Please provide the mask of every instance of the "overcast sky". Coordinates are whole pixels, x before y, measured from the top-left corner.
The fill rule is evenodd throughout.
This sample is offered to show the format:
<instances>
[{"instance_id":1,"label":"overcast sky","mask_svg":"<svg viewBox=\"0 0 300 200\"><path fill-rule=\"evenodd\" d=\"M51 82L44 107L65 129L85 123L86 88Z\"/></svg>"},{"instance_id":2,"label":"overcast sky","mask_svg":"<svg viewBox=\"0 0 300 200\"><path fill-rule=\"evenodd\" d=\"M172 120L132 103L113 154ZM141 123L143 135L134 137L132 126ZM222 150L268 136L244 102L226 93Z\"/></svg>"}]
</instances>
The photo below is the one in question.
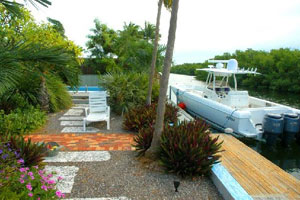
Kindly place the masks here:
<instances>
[{"instance_id":1,"label":"overcast sky","mask_svg":"<svg viewBox=\"0 0 300 200\"><path fill-rule=\"evenodd\" d=\"M178 18L174 57L175 64L197 62L201 62L214 56L226 52L233 52L238 49L243 50L250 48L258 50L268 50L281 47L296 48L300 47L300 0L199 0L180 0ZM33 15L38 21L45 20L49 17L59 20L64 26L67 36L77 44L85 48L87 37L94 25L93 21L96 17L102 22L115 29L121 29L125 22L131 22L143 26L145 21L155 24L157 11L157 0L51 0L52 4L49 8L41 8L38 10L31 8ZM161 20L161 32L162 38L160 43L166 44L167 40L170 16L170 12L163 8Z\"/></svg>"}]
</instances>

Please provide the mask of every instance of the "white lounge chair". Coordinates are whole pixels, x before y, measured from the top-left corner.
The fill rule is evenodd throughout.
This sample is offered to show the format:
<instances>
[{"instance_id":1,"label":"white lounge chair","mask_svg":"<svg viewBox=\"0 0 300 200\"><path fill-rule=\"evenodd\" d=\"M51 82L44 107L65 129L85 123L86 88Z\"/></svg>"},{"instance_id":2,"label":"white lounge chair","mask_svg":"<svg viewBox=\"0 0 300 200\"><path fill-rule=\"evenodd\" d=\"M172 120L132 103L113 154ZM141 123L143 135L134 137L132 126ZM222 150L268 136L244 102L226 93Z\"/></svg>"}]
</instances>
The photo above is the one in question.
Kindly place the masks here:
<instances>
[{"instance_id":1,"label":"white lounge chair","mask_svg":"<svg viewBox=\"0 0 300 200\"><path fill-rule=\"evenodd\" d=\"M83 120L83 130L86 131L86 125L90 122L106 121L107 123L107 128L109 131L110 127L110 108L107 104L107 95L105 91L100 91L102 92L90 92L89 95L89 107L85 109L85 116L86 116Z\"/></svg>"}]
</instances>

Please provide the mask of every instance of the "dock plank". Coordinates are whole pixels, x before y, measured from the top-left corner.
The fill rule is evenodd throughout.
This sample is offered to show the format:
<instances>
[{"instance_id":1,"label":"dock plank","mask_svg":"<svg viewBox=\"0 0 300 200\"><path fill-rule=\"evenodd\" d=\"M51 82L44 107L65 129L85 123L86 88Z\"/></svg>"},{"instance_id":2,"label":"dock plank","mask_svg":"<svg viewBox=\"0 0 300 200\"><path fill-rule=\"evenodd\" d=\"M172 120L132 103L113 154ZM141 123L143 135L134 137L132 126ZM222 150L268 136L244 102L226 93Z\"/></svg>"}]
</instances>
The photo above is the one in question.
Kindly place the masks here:
<instances>
[{"instance_id":1,"label":"dock plank","mask_svg":"<svg viewBox=\"0 0 300 200\"><path fill-rule=\"evenodd\" d=\"M300 181L277 166L241 142L237 139L230 135L222 134L215 134L212 136L219 136L219 141L224 141L222 146L223 152L221 152L221 160L222 164L237 181L253 199L300 199Z\"/></svg>"}]
</instances>

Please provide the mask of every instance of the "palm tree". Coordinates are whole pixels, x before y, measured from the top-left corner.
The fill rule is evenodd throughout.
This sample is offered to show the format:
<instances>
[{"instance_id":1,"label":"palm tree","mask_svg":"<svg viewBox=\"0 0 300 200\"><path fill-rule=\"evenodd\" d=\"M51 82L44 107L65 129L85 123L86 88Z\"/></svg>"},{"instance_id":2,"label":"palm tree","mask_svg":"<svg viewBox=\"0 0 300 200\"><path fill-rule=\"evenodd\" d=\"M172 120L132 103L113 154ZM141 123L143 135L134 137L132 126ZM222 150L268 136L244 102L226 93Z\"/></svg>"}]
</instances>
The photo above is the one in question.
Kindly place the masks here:
<instances>
[{"instance_id":1,"label":"palm tree","mask_svg":"<svg viewBox=\"0 0 300 200\"><path fill-rule=\"evenodd\" d=\"M167 48L165 57L164 61L164 65L162 75L160 82L160 87L158 104L156 117L155 124L155 129L153 134L153 138L151 146L148 151L149 151L148 156L153 156L160 144L160 138L163 130L164 122L165 105L167 89L168 89L168 84L172 60L174 47L176 33L177 23L177 16L179 4L179 0L173 0L169 31L168 37Z\"/></svg>"},{"instance_id":2,"label":"palm tree","mask_svg":"<svg viewBox=\"0 0 300 200\"><path fill-rule=\"evenodd\" d=\"M155 73L155 67L157 55L158 48L159 32L160 24L160 20L162 4L163 2L166 8L170 8L172 4L172 0L159 0L158 5L158 10L157 14L156 23L155 37L154 46L152 54L151 68L149 76L148 95L147 93L146 103L147 105L151 105L151 100L153 81Z\"/></svg>"},{"instance_id":3,"label":"palm tree","mask_svg":"<svg viewBox=\"0 0 300 200\"><path fill-rule=\"evenodd\" d=\"M23 77L23 74L30 73L34 73L39 76L41 81L40 84L39 101L43 110L48 111L49 101L49 97L47 91L46 84L46 80L49 75L55 75L65 79L65 81L70 83L70 85L76 85L78 80L77 65L73 53L66 50L61 47L43 47L38 44L26 44L23 42L16 45L11 45L5 46L2 44L0 44L0 96L6 92L16 87Z\"/></svg>"},{"instance_id":4,"label":"palm tree","mask_svg":"<svg viewBox=\"0 0 300 200\"><path fill-rule=\"evenodd\" d=\"M0 0L0 4L1 4L10 12L18 16L20 16L23 14L20 11L20 7L24 6L22 5L24 4L17 3L13 1L9 0ZM47 0L24 0L24 2L30 1L29 2L36 8L38 8L37 4L39 4L45 7L47 7L51 5L51 2Z\"/></svg>"}]
</instances>

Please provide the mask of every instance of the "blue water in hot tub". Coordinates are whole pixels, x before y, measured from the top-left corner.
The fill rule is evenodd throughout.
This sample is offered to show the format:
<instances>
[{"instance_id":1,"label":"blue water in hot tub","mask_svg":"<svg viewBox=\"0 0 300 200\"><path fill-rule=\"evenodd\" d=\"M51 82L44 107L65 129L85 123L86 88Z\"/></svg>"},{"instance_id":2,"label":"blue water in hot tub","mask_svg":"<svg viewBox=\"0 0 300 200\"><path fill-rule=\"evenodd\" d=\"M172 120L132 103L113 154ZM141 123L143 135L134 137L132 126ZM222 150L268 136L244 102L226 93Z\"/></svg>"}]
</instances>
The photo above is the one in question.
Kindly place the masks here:
<instances>
[{"instance_id":1,"label":"blue water in hot tub","mask_svg":"<svg viewBox=\"0 0 300 200\"><path fill-rule=\"evenodd\" d=\"M105 89L97 86L86 86L88 87L84 86L80 86L77 88L72 88L69 86L67 86L68 91L79 92L94 91L105 91Z\"/></svg>"}]
</instances>

